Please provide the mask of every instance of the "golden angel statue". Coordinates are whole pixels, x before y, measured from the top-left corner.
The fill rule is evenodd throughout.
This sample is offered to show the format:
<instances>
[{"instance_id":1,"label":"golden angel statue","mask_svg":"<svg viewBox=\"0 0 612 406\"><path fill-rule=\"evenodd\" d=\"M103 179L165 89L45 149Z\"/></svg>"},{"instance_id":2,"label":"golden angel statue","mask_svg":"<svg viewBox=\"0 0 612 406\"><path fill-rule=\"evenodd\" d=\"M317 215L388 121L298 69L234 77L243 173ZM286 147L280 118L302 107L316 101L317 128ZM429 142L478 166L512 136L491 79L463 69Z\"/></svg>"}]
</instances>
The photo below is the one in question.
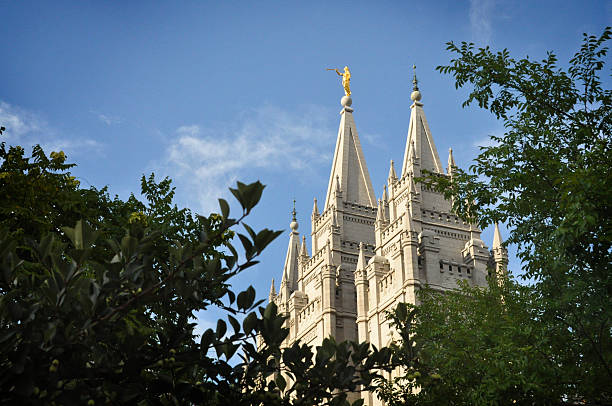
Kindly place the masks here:
<instances>
[{"instance_id":1,"label":"golden angel statue","mask_svg":"<svg viewBox=\"0 0 612 406\"><path fill-rule=\"evenodd\" d=\"M346 97L351 95L350 84L351 74L347 65L344 68L344 73L340 72L340 70L336 68L329 68L326 70L331 70L335 71L338 75L342 77L342 85L344 89Z\"/></svg>"}]
</instances>

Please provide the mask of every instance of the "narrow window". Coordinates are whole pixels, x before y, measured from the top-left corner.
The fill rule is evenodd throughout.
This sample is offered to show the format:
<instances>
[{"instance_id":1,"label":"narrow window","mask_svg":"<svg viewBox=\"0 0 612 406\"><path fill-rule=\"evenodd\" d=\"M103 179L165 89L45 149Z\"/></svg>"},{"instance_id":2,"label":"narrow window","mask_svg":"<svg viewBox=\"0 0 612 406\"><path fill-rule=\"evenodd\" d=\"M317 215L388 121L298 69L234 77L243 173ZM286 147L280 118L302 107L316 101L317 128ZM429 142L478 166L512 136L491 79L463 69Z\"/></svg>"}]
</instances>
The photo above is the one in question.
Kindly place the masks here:
<instances>
[{"instance_id":1,"label":"narrow window","mask_svg":"<svg viewBox=\"0 0 612 406\"><path fill-rule=\"evenodd\" d=\"M452 265L450 264L449 263L448 270L452 272Z\"/></svg>"}]
</instances>

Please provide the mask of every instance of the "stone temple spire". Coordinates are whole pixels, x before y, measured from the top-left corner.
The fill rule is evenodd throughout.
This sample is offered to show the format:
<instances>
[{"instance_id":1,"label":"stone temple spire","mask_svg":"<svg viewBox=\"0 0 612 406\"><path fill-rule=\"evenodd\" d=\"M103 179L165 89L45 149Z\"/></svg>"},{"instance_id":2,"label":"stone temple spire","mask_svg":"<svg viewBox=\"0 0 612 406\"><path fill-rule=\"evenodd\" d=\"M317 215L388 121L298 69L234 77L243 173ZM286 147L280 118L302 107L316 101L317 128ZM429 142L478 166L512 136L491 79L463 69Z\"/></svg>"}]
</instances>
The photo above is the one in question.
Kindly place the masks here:
<instances>
[{"instance_id":1,"label":"stone temple spire","mask_svg":"<svg viewBox=\"0 0 612 406\"><path fill-rule=\"evenodd\" d=\"M290 224L291 233L290 234L289 244L282 276L280 293L285 301L287 300L292 292L298 288L298 259L300 246L299 234L297 231L299 226L296 218L295 201L294 202L294 207L292 211L292 221Z\"/></svg>"},{"instance_id":2,"label":"stone temple spire","mask_svg":"<svg viewBox=\"0 0 612 406\"><path fill-rule=\"evenodd\" d=\"M390 166L388 178L388 183L391 184L397 179L396 171L395 170L394 166L394 162L392 159L390 162Z\"/></svg>"},{"instance_id":3,"label":"stone temple spire","mask_svg":"<svg viewBox=\"0 0 612 406\"><path fill-rule=\"evenodd\" d=\"M493 244L492 248L495 250L496 249L502 248L502 244L503 242L499 228L498 223L495 223L494 233Z\"/></svg>"},{"instance_id":4,"label":"stone temple spire","mask_svg":"<svg viewBox=\"0 0 612 406\"><path fill-rule=\"evenodd\" d=\"M411 95L412 104L410 121L402 169L402 176L404 176L409 172L415 173L418 177L421 169L426 169L432 172L444 173L433 138L424 113L421 101L422 95L418 87L418 82L415 73L413 83L413 91ZM415 166L418 158L418 168ZM410 150L414 147L414 151Z\"/></svg>"},{"instance_id":5,"label":"stone temple spire","mask_svg":"<svg viewBox=\"0 0 612 406\"><path fill-rule=\"evenodd\" d=\"M306 237L304 234L302 241L302 243L300 249L300 255L303 257L308 257L308 253L306 245Z\"/></svg>"},{"instance_id":6,"label":"stone temple spire","mask_svg":"<svg viewBox=\"0 0 612 406\"><path fill-rule=\"evenodd\" d=\"M495 223L494 235L492 248L492 252L493 260L495 265L496 271L498 277L504 277L507 273L508 257L508 253L506 249L503 245L503 242L499 228L498 223Z\"/></svg>"},{"instance_id":7,"label":"stone temple spire","mask_svg":"<svg viewBox=\"0 0 612 406\"><path fill-rule=\"evenodd\" d=\"M323 210L325 210L332 204L334 191L336 187L343 192L343 201L358 203L365 206L376 207L376 201L369 173L359 139L353 116L352 101L351 96L343 96L341 103L343 107L340 113L341 117L336 146L329 181L325 205Z\"/></svg>"},{"instance_id":8,"label":"stone temple spire","mask_svg":"<svg viewBox=\"0 0 612 406\"><path fill-rule=\"evenodd\" d=\"M319 217L319 212L317 202L317 200L315 196L313 205L312 218L314 219L318 217Z\"/></svg>"},{"instance_id":9,"label":"stone temple spire","mask_svg":"<svg viewBox=\"0 0 612 406\"><path fill-rule=\"evenodd\" d=\"M275 282L273 277L272 280L272 281L269 294L269 301L270 303L273 302L276 295L275 288Z\"/></svg>"},{"instance_id":10,"label":"stone temple spire","mask_svg":"<svg viewBox=\"0 0 612 406\"><path fill-rule=\"evenodd\" d=\"M365 260L364 250L364 246L363 242L360 242L359 247L359 254L357 263L356 268L356 270L364 270L367 264Z\"/></svg>"},{"instance_id":11,"label":"stone temple spire","mask_svg":"<svg viewBox=\"0 0 612 406\"><path fill-rule=\"evenodd\" d=\"M447 174L452 177L454 173L454 167L456 167L456 166L453 155L452 148L449 148L449 154L448 161Z\"/></svg>"}]
</instances>

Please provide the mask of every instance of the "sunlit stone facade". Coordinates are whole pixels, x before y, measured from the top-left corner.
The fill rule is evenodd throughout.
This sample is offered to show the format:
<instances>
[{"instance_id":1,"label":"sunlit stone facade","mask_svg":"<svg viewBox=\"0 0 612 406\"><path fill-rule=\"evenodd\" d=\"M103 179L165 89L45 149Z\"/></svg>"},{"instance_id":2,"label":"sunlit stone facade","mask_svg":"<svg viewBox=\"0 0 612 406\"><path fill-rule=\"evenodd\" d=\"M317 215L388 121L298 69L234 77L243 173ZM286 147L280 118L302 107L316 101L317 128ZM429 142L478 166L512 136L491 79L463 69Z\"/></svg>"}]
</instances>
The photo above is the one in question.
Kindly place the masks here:
<instances>
[{"instance_id":1,"label":"sunlit stone facade","mask_svg":"<svg viewBox=\"0 0 612 406\"><path fill-rule=\"evenodd\" d=\"M277 304L280 311L288 315L287 325L291 331L285 343L290 346L296 339L316 346L326 337L333 336L337 341L348 340L368 341L379 348L390 343L393 333L385 314L400 302L416 303L416 290L425 285L441 290L454 288L461 279L474 286L486 286L487 263L493 264L499 272L505 269L508 260L496 226L492 252L480 238L480 230L451 213L451 204L442 194L427 189L413 180L425 169L443 176L452 176L454 162L451 149L446 171L442 166L421 102L421 95L415 81L404 158L399 177L392 160L386 185L380 197L375 196L357 132L349 97L343 98L337 141L324 205L320 209L315 198L311 219L310 255L304 235L301 242L295 217L292 223L286 260L278 293L272 283L269 299ZM364 392L365 405L377 405L381 402L373 394Z\"/></svg>"}]
</instances>

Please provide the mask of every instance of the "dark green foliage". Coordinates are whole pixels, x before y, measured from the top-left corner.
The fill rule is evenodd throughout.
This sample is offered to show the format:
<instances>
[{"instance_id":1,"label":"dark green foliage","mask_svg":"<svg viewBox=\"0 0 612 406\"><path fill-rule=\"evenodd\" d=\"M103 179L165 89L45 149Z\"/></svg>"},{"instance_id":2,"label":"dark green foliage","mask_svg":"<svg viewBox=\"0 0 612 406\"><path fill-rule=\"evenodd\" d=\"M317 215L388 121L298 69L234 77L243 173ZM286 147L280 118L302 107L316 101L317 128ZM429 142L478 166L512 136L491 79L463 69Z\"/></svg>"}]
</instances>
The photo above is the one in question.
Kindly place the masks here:
<instances>
[{"instance_id":1,"label":"dark green foliage","mask_svg":"<svg viewBox=\"0 0 612 406\"><path fill-rule=\"evenodd\" d=\"M391 406L408 404L421 405L451 404L456 405L515 404L558 404L571 386L566 380L567 376L558 364L572 357L566 341L560 342L539 319L543 309L541 300L532 288L520 285L510 279L500 286L493 279L487 288L471 288L463 284L459 290L441 293L427 288L420 292L418 306L401 304L390 317L401 335L401 341L391 346L393 362L406 368L406 374L388 381L382 381L378 392Z\"/></svg>"},{"instance_id":2,"label":"dark green foliage","mask_svg":"<svg viewBox=\"0 0 612 406\"><path fill-rule=\"evenodd\" d=\"M448 44L448 49L457 56L449 65L437 67L439 71L453 76L457 87L472 87L464 105L475 103L491 112L503 122L506 131L503 136L492 136L494 145L483 148L468 172L456 168L453 178L431 175L420 181L454 199L454 211L484 227L497 221L506 223L511 231L507 243L516 244L524 271L523 276L534 281L528 298L519 295L525 312L507 315L516 323L537 324L538 332L531 340L531 354L523 354L516 345L507 345L503 335L494 336L502 341L490 343L500 360L531 355L533 359L523 367L520 377L506 377L517 384L512 396L517 399L538 399L535 403L583 402L591 404L612 404L612 210L611 206L612 186L612 91L603 87L599 74L609 75L607 42L612 36L612 29L606 28L600 37L585 35L582 47L569 62L567 70L558 65L556 56L550 52L543 61L511 58L507 50L495 53L487 47L476 50L472 44ZM458 395L476 392L482 383L479 379L468 379L460 388L453 365L433 356L427 368L438 368L446 390ZM508 402L505 393L496 389L507 383L505 374L495 374L495 363L483 365L485 375L496 377L491 384L498 403ZM458 342L472 336L464 329L449 331L445 325L424 337L435 338L433 334L451 334ZM477 366L486 353L488 345L473 353ZM466 324L475 323L482 314L466 313ZM494 311L481 302L481 312ZM485 337L490 331L482 330L473 333ZM506 293L509 298L523 288ZM431 318L438 313L430 306ZM481 328L496 329L493 324ZM507 371L511 375L515 365Z\"/></svg>"},{"instance_id":3,"label":"dark green foliage","mask_svg":"<svg viewBox=\"0 0 612 406\"><path fill-rule=\"evenodd\" d=\"M61 226L73 225L80 219L85 220L102 233L103 238L121 239L129 225L139 223L144 227L151 226L160 232L166 244L172 241L195 242L202 226L201 222L206 221L209 226L218 225L218 215L207 218L195 216L187 209L180 209L173 203L174 189L171 185L171 181L167 178L158 183L152 173L148 178L143 176L141 180L141 193L145 198L144 202L139 201L133 194L124 202L116 196L111 198L106 187L99 189L92 187L86 189L80 188L80 183L68 170L76 165L67 163L64 152L52 152L48 157L39 145L32 148L32 157L26 157L24 149L19 146L8 147L3 142L0 146L0 197L0 226L6 227L18 242L20 248L27 250L27 239L41 239L47 232L59 232ZM106 253L106 245L93 248L99 254ZM160 250L167 250L167 247L160 246Z\"/></svg>"},{"instance_id":4,"label":"dark green foliage","mask_svg":"<svg viewBox=\"0 0 612 406\"><path fill-rule=\"evenodd\" d=\"M346 392L369 386L376 375L370 370L385 363L390 353L351 343L336 343L331 339L315 350L299 343L285 350L279 347L289 332L274 304L262 307L252 286L236 294L230 287L230 278L256 264L258 256L281 232L264 229L257 232L242 221L261 198L264 186L258 182L231 189L244 210L240 218L232 219L227 202L220 200L221 213L206 218L194 215L172 203L174 192L169 179L157 183L153 175L142 179L143 204L132 195L128 200L110 199L106 190L84 189L69 175L64 153L52 153L50 160L38 146L33 149L33 158L23 157L23 148L2 146L0 180L0 358L0 404L105 404L308 405L317 404L348 405ZM193 335L195 313L213 305L225 310L227 316L199 337ZM237 235L245 251L241 256L230 241L240 223L246 231Z\"/></svg>"}]
</instances>

